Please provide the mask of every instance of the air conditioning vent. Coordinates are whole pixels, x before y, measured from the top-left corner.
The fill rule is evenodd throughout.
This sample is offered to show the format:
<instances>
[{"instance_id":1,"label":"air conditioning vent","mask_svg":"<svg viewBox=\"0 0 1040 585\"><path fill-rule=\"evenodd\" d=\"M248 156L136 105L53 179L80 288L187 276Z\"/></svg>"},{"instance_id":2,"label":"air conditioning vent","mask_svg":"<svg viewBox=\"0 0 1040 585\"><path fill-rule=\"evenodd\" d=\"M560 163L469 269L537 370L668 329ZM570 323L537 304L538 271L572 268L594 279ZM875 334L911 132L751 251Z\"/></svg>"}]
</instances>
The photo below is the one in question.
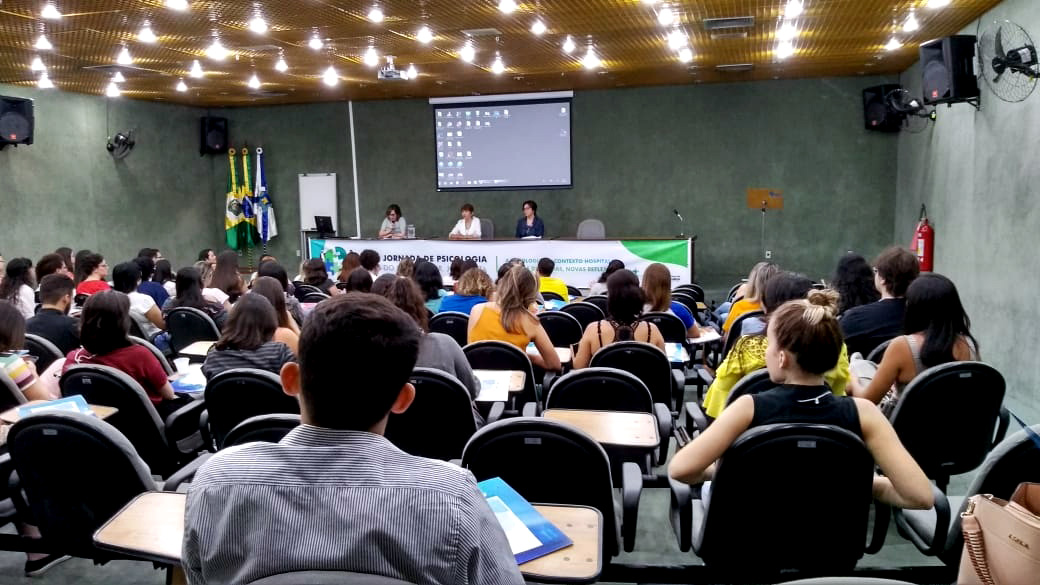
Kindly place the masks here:
<instances>
[{"instance_id":1,"label":"air conditioning vent","mask_svg":"<svg viewBox=\"0 0 1040 585\"><path fill-rule=\"evenodd\" d=\"M723 73L728 73L745 72L753 70L754 65L750 63L744 64L732 64L716 65L715 67L716 71Z\"/></svg>"},{"instance_id":2,"label":"air conditioning vent","mask_svg":"<svg viewBox=\"0 0 1040 585\"><path fill-rule=\"evenodd\" d=\"M503 33L499 30L494 28L481 28L477 29L466 29L461 31L465 36L474 38L485 37L502 36Z\"/></svg>"},{"instance_id":3,"label":"air conditioning vent","mask_svg":"<svg viewBox=\"0 0 1040 585\"><path fill-rule=\"evenodd\" d=\"M753 16L746 16L742 17L718 18L705 19L703 22L704 28L709 31L730 29L743 28L748 28L754 26L755 20Z\"/></svg>"},{"instance_id":4,"label":"air conditioning vent","mask_svg":"<svg viewBox=\"0 0 1040 585\"><path fill-rule=\"evenodd\" d=\"M713 40L728 39L745 39L749 36L747 31L741 31L737 32L712 32L709 37Z\"/></svg>"}]
</instances>

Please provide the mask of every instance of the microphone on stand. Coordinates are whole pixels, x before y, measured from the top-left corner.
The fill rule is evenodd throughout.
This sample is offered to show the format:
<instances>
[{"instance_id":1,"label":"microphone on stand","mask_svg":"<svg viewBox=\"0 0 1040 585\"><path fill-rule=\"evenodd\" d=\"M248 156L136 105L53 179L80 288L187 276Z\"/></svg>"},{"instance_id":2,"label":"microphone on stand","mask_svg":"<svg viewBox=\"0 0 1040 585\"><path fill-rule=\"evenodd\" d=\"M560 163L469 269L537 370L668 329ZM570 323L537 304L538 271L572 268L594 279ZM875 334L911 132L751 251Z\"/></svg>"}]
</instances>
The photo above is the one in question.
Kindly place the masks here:
<instances>
[{"instance_id":1,"label":"microphone on stand","mask_svg":"<svg viewBox=\"0 0 1040 585\"><path fill-rule=\"evenodd\" d=\"M673 209L673 213L680 221L680 232L679 237L681 238L685 237L684 232L684 219L677 209Z\"/></svg>"}]
</instances>

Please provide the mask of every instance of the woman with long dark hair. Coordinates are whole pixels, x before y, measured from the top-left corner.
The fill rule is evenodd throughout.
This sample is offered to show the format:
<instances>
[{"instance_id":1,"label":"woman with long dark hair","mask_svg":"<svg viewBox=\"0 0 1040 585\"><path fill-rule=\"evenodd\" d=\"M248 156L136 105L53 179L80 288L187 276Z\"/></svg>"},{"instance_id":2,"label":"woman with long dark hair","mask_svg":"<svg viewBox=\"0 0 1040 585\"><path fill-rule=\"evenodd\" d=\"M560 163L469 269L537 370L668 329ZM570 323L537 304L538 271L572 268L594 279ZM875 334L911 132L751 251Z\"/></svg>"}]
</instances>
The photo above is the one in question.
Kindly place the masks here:
<instances>
[{"instance_id":1,"label":"woman with long dark hair","mask_svg":"<svg viewBox=\"0 0 1040 585\"><path fill-rule=\"evenodd\" d=\"M589 296L607 294L607 281L610 276L619 270L625 269L624 262L618 259L614 259L609 262L606 269L597 280L590 284Z\"/></svg>"},{"instance_id":2,"label":"woman with long dark hair","mask_svg":"<svg viewBox=\"0 0 1040 585\"><path fill-rule=\"evenodd\" d=\"M51 396L41 381L35 367L35 360L21 353L25 346L26 320L14 304L5 300L0 300L0 376L8 376L28 400L50 400L59 396Z\"/></svg>"},{"instance_id":3,"label":"woman with long dark hair","mask_svg":"<svg viewBox=\"0 0 1040 585\"><path fill-rule=\"evenodd\" d=\"M278 374L285 363L295 362L296 358L288 345L273 338L278 327L278 318L275 308L263 294L246 294L234 305L220 338L206 357L202 370L207 379L233 368L250 368L264 370Z\"/></svg>"},{"instance_id":4,"label":"woman with long dark hair","mask_svg":"<svg viewBox=\"0 0 1040 585\"><path fill-rule=\"evenodd\" d=\"M850 253L843 256L839 261L831 285L834 290L839 293L839 315L852 308L879 300L881 296L874 283L874 272L869 262L862 255Z\"/></svg>"},{"instance_id":5,"label":"woman with long dark hair","mask_svg":"<svg viewBox=\"0 0 1040 585\"><path fill-rule=\"evenodd\" d=\"M238 260L238 253L228 250L218 254L216 265L209 288L218 289L228 296L228 302L233 304L245 292L246 288L239 271Z\"/></svg>"},{"instance_id":6,"label":"woman with long dark hair","mask_svg":"<svg viewBox=\"0 0 1040 585\"><path fill-rule=\"evenodd\" d=\"M440 307L442 297L446 294L443 288L443 281L438 267L434 263L420 259L416 263L412 279L418 284L423 295L425 305L432 313L437 313Z\"/></svg>"},{"instance_id":7,"label":"woman with long dark hair","mask_svg":"<svg viewBox=\"0 0 1040 585\"><path fill-rule=\"evenodd\" d=\"M865 398L881 405L883 411L890 412L903 389L923 370L947 362L978 360L978 343L970 331L970 320L964 309L954 283L944 276L936 273L927 273L917 277L908 287L906 293L906 310L904 320L904 335L891 341L869 385L863 385L855 375L850 381L850 391L855 396Z\"/></svg>"},{"instance_id":8,"label":"woman with long dark hair","mask_svg":"<svg viewBox=\"0 0 1040 585\"><path fill-rule=\"evenodd\" d=\"M14 304L25 320L34 316L35 303L35 293L36 283L33 273L33 265L31 260L27 258L15 258L7 262L5 270L5 276L0 283L0 300L7 300Z\"/></svg>"},{"instance_id":9,"label":"woman with long dark hair","mask_svg":"<svg viewBox=\"0 0 1040 585\"><path fill-rule=\"evenodd\" d=\"M278 322L278 326L273 336L272 340L284 343L291 349L294 355L298 354L298 346L300 329L287 307L286 296L280 283L274 277L263 276L253 280L251 294L258 294L267 298L274 308Z\"/></svg>"},{"instance_id":10,"label":"woman with long dark hair","mask_svg":"<svg viewBox=\"0 0 1040 585\"><path fill-rule=\"evenodd\" d=\"M193 267L184 267L177 272L175 284L175 296L170 298L162 308L163 318L168 320L168 315L171 310L178 307L191 307L201 310L211 317L218 327L222 327L227 318L227 312L222 304L215 302L204 297L202 278L198 270Z\"/></svg>"},{"instance_id":11,"label":"woman with long dark hair","mask_svg":"<svg viewBox=\"0 0 1040 585\"><path fill-rule=\"evenodd\" d=\"M579 343L577 352L573 360L574 369L587 367L593 356L599 349L616 341L634 340L649 343L665 352L665 342L657 326L652 323L638 321L644 302L644 294L637 277L630 271L621 269L614 272L608 279L608 318L588 325Z\"/></svg>"},{"instance_id":12,"label":"woman with long dark hair","mask_svg":"<svg viewBox=\"0 0 1040 585\"><path fill-rule=\"evenodd\" d=\"M162 259L155 263L155 271L152 277L152 281L161 284L168 295L168 298L175 296L176 292L175 278L175 274L172 270L172 266L169 260Z\"/></svg>"}]
</instances>

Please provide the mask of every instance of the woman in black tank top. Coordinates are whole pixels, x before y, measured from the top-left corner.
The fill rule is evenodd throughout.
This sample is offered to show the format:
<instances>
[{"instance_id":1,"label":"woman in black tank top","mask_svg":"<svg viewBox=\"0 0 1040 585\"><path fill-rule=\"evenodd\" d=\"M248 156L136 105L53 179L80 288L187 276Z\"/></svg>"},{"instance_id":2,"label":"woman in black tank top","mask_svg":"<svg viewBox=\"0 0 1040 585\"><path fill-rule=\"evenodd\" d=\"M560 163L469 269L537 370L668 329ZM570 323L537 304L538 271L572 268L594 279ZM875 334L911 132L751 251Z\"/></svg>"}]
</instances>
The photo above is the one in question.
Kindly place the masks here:
<instances>
[{"instance_id":1,"label":"woman in black tank top","mask_svg":"<svg viewBox=\"0 0 1040 585\"><path fill-rule=\"evenodd\" d=\"M710 479L714 470L714 463L742 433L752 427L775 423L811 423L832 425L846 429L862 437L885 476L875 475L874 494L877 499L903 508L926 509L933 505L931 483L900 442L891 426L874 404L866 400L834 396L823 381L823 373L835 367L843 341L835 314L838 296L835 291L814 291L804 300L790 301L771 314L767 330L766 362L770 377L779 387L757 394L738 398L724 410L720 417L693 441L675 454L669 466L669 477L695 485Z\"/></svg>"},{"instance_id":2,"label":"woman in black tank top","mask_svg":"<svg viewBox=\"0 0 1040 585\"><path fill-rule=\"evenodd\" d=\"M644 294L639 285L638 278L630 271L622 269L613 273L607 280L609 318L591 324L586 328L573 359L573 367L577 369L587 367L595 353L604 346L617 341L635 340L652 344L664 351L665 347L663 337L657 327L651 323L638 321L644 302Z\"/></svg>"}]
</instances>

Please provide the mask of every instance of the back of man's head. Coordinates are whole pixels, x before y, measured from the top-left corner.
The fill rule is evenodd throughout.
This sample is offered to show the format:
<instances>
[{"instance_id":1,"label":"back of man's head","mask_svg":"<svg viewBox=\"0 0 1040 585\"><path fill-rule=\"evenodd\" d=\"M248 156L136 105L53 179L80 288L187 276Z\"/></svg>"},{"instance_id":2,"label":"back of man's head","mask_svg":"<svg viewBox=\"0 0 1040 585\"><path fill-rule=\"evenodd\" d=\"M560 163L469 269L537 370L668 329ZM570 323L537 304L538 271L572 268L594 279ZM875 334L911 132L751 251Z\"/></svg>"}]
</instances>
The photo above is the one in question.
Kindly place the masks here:
<instances>
[{"instance_id":1,"label":"back of man's head","mask_svg":"<svg viewBox=\"0 0 1040 585\"><path fill-rule=\"evenodd\" d=\"M377 251L366 249L361 252L359 259L362 267L369 271L374 271L379 264L381 258Z\"/></svg>"},{"instance_id":2,"label":"back of man's head","mask_svg":"<svg viewBox=\"0 0 1040 585\"><path fill-rule=\"evenodd\" d=\"M918 259L914 254L905 248L893 246L884 250L875 260L874 267L891 295L895 297L904 297L908 287L920 273L920 267Z\"/></svg>"},{"instance_id":3,"label":"back of man's head","mask_svg":"<svg viewBox=\"0 0 1040 585\"><path fill-rule=\"evenodd\" d=\"M313 425L335 429L368 430L387 415L413 370L418 352L420 332L414 320L383 297L364 292L337 296L318 304L306 322L299 340L300 397Z\"/></svg>"},{"instance_id":4,"label":"back of man's head","mask_svg":"<svg viewBox=\"0 0 1040 585\"><path fill-rule=\"evenodd\" d=\"M539 274L546 277L551 276L554 269L555 265L554 261L549 258L542 258L538 261L537 268Z\"/></svg>"},{"instance_id":5,"label":"back of man's head","mask_svg":"<svg viewBox=\"0 0 1040 585\"><path fill-rule=\"evenodd\" d=\"M55 273L61 269L64 265L64 260L62 256L56 253L43 255L37 262L35 268L35 272L36 278L40 281L47 276Z\"/></svg>"},{"instance_id":6,"label":"back of man's head","mask_svg":"<svg viewBox=\"0 0 1040 585\"><path fill-rule=\"evenodd\" d=\"M65 275L55 274L51 274L44 277L40 282L40 300L42 304L49 305L58 305L65 295L72 295L75 288L75 283L71 278Z\"/></svg>"}]
</instances>

